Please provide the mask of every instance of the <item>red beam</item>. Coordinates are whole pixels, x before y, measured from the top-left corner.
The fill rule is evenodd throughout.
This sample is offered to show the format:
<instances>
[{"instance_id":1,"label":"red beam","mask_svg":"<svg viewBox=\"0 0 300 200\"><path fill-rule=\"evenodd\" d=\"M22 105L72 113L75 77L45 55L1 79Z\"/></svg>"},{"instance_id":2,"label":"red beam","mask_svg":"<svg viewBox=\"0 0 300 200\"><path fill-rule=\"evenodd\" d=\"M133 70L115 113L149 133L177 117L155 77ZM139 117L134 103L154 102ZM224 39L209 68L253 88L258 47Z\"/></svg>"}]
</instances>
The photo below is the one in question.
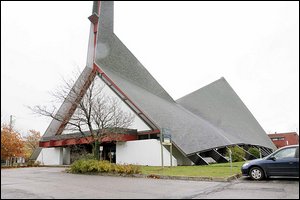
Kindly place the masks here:
<instances>
[{"instance_id":1,"label":"red beam","mask_svg":"<svg viewBox=\"0 0 300 200\"><path fill-rule=\"evenodd\" d=\"M137 137L137 135L127 135L123 134L123 135L118 136L118 138L114 140L121 141L130 141L139 139ZM108 137L105 137L100 141L105 142L109 142L113 140L111 137L107 136Z\"/></svg>"},{"instance_id":2,"label":"red beam","mask_svg":"<svg viewBox=\"0 0 300 200\"><path fill-rule=\"evenodd\" d=\"M75 145L76 143L76 139L74 138L75 139L71 139L65 140L65 145L68 145L66 146L71 145Z\"/></svg>"},{"instance_id":3,"label":"red beam","mask_svg":"<svg viewBox=\"0 0 300 200\"><path fill-rule=\"evenodd\" d=\"M93 142L94 140L90 135L89 137L77 138L72 138L59 140L41 141L39 143L39 147L47 148L48 147L57 147L73 145L84 144L89 144ZM108 136L103 138L101 141L103 142L122 141L128 141L137 140L138 138L138 136L137 135L125 134L120 134L117 139Z\"/></svg>"},{"instance_id":4,"label":"red beam","mask_svg":"<svg viewBox=\"0 0 300 200\"><path fill-rule=\"evenodd\" d=\"M160 132L160 130L156 129L157 130L149 131L144 131L138 132L138 135L142 135L155 134L159 134Z\"/></svg>"},{"instance_id":5,"label":"red beam","mask_svg":"<svg viewBox=\"0 0 300 200\"><path fill-rule=\"evenodd\" d=\"M50 147L50 142L49 141L43 142L40 141L39 143L39 147L45 147L43 148Z\"/></svg>"}]
</instances>

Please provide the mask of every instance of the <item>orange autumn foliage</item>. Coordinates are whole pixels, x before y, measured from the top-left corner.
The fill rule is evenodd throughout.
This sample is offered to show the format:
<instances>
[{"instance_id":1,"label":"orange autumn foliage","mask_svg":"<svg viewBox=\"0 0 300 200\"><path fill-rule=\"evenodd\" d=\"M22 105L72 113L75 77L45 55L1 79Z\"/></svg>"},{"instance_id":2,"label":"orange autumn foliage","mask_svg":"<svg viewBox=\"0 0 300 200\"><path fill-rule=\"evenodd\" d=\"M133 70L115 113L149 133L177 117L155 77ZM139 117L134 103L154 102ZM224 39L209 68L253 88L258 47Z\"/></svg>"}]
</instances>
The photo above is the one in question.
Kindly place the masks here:
<instances>
[{"instance_id":1,"label":"orange autumn foliage","mask_svg":"<svg viewBox=\"0 0 300 200\"><path fill-rule=\"evenodd\" d=\"M35 149L39 147L39 140L41 139L41 135L39 131L31 130L30 129L28 135L24 137L25 146L24 151L25 149L24 155L26 160L28 160Z\"/></svg>"},{"instance_id":2,"label":"orange autumn foliage","mask_svg":"<svg viewBox=\"0 0 300 200\"><path fill-rule=\"evenodd\" d=\"M7 126L8 125L2 125L1 128L1 159L7 159L11 157L19 157L23 156L24 152L24 143L20 134Z\"/></svg>"}]
</instances>

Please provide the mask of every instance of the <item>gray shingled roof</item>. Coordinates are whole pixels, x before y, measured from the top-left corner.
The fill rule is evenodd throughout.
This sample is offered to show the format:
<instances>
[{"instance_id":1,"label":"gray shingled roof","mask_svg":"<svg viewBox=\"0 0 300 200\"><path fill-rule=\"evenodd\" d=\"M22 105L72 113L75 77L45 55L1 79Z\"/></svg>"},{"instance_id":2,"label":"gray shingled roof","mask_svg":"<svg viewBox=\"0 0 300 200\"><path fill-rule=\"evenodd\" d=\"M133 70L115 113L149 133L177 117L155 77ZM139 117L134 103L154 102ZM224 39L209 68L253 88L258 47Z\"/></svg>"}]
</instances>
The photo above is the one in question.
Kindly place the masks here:
<instances>
[{"instance_id":1,"label":"gray shingled roof","mask_svg":"<svg viewBox=\"0 0 300 200\"><path fill-rule=\"evenodd\" d=\"M213 125L222 129L223 131L232 135L241 143L257 145L268 147L274 149L275 147L273 143L269 138L263 129L246 106L224 78L222 78L212 83L177 100L176 102L197 115L202 117L213 124Z\"/></svg>"},{"instance_id":2,"label":"gray shingled roof","mask_svg":"<svg viewBox=\"0 0 300 200\"><path fill-rule=\"evenodd\" d=\"M172 139L180 149L181 149L187 154L196 152L214 147L229 145L233 143L237 143L234 138L228 135L207 121L184 108L175 102L171 102L151 93L126 79L122 78L108 70L104 70L108 75L131 99L136 104L137 104L144 113L161 128L169 128L171 131Z\"/></svg>"},{"instance_id":3,"label":"gray shingled roof","mask_svg":"<svg viewBox=\"0 0 300 200\"><path fill-rule=\"evenodd\" d=\"M172 98L134 56L110 29L104 28L109 26L102 26L105 22L105 17L101 18L103 13L108 14L113 12L113 2L101 2L100 23L99 31L97 41L96 62L101 68L126 95L152 120L161 128L170 128L173 141L186 155L220 146L225 146L235 144L249 144L265 146L272 149L274 146L258 123L227 82L223 79L214 83L211 87L205 87L194 94L202 93L198 100L198 95L189 95L181 99L176 103ZM219 109L211 109L211 114L209 109L205 109L206 105ZM212 100L210 105L208 102L215 97L219 99ZM199 112L195 112L198 108ZM110 6L104 7L109 4Z\"/></svg>"},{"instance_id":4,"label":"gray shingled roof","mask_svg":"<svg viewBox=\"0 0 300 200\"><path fill-rule=\"evenodd\" d=\"M269 148L275 149L275 147L259 124L247 108L229 85L223 78L184 97L176 101L169 95L147 70L117 37L113 32L113 1L101 1L100 14L97 41L96 56L95 61L105 73L142 111L149 118L160 128L170 128L173 142L183 152L188 155L198 152L205 151L213 148L222 147L235 144L245 144L258 145ZM93 28L91 28L88 51L87 66L79 79L84 80L91 71L93 66ZM53 136L61 123L53 120L49 126L44 136ZM70 106L65 103L61 106L58 112L66 112ZM97 10L96 2L94 2L93 11L99 14Z\"/></svg>"}]
</instances>

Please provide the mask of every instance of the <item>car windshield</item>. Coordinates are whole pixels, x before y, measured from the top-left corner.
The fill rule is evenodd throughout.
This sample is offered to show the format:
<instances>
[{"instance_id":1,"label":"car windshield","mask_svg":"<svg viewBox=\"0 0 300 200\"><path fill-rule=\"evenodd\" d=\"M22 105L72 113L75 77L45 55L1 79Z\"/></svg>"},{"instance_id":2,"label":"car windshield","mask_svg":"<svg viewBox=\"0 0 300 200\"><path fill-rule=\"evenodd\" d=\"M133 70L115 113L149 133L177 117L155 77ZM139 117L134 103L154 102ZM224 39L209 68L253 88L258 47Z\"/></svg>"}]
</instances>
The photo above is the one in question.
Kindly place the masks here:
<instances>
[{"instance_id":1,"label":"car windshield","mask_svg":"<svg viewBox=\"0 0 300 200\"><path fill-rule=\"evenodd\" d=\"M288 148L280 149L278 150L266 157L263 159L267 159L271 157L275 157L277 159L285 158L290 157L294 157L296 152L296 147L290 147L292 148Z\"/></svg>"}]
</instances>

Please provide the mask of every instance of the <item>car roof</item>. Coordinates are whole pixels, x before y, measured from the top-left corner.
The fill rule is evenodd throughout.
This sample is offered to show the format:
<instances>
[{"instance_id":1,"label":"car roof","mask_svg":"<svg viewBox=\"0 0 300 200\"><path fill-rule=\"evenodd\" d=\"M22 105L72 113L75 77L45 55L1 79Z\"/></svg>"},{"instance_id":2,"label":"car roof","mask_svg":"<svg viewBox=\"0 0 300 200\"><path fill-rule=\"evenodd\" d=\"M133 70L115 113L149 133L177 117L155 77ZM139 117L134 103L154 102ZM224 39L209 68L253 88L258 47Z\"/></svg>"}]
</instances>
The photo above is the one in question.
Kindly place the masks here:
<instances>
[{"instance_id":1,"label":"car roof","mask_svg":"<svg viewBox=\"0 0 300 200\"><path fill-rule=\"evenodd\" d=\"M296 145L290 145L279 148L280 149L282 149L292 147L299 147L299 144L294 144Z\"/></svg>"}]
</instances>

